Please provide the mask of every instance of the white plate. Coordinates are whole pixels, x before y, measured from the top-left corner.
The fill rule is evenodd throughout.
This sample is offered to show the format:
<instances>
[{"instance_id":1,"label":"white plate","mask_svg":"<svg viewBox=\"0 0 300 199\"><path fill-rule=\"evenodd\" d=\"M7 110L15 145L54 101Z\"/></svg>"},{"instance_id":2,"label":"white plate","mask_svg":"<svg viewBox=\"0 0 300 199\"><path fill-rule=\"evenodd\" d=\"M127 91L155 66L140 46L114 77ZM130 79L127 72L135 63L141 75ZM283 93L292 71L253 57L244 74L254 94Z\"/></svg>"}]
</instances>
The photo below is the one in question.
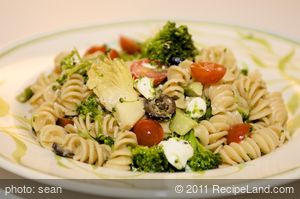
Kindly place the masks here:
<instances>
[{"instance_id":1,"label":"white plate","mask_svg":"<svg viewBox=\"0 0 300 199\"><path fill-rule=\"evenodd\" d=\"M178 23L187 25L198 47L210 45L224 45L233 50L240 67L247 66L252 70L257 69L261 72L268 85L269 90L282 92L289 111L289 129L292 129L293 135L291 141L271 153L260 158L240 165L198 173L152 173L144 174L140 173L124 172L95 167L69 159L58 157L48 150L41 148L30 131L29 119L23 119L24 114L28 116L28 107L17 102L15 98L27 85L34 81L41 72L49 71L53 66L53 58L60 51L70 50L75 47L82 51L91 45L105 43L117 47L118 38L120 34L142 40L153 34L166 21L136 21L130 22L90 26L57 32L36 37L11 45L0 50L0 154L0 163L2 167L23 177L36 179L55 178L79 178L83 179L106 178L138 179L145 178L173 179L184 178L200 179L207 178L237 179L280 178L300 178L300 156L294 156L300 150L300 137L297 132L300 126L300 77L296 76L300 73L300 43L275 35L251 29L227 25L190 21L177 21ZM118 195L117 191L111 193L100 184L97 189L91 191L96 194ZM124 188L122 195L131 196L132 190ZM163 188L157 194L167 195ZM76 189L80 191L86 190L84 185ZM9 108L8 113L5 112L5 108ZM114 190L119 189L115 185Z\"/></svg>"}]
</instances>

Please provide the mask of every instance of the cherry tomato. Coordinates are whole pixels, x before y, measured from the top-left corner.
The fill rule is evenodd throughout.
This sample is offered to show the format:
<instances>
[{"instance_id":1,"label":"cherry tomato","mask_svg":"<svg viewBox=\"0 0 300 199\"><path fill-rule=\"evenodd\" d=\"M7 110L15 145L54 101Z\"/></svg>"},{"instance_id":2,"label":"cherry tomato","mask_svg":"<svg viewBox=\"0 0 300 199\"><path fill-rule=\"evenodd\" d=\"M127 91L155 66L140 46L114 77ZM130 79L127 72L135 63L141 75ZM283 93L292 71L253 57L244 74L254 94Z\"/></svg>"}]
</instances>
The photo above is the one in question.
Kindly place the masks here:
<instances>
[{"instance_id":1,"label":"cherry tomato","mask_svg":"<svg viewBox=\"0 0 300 199\"><path fill-rule=\"evenodd\" d=\"M148 146L150 147L151 146L158 144L163 138L163 129L159 123L157 121L149 119L142 119L136 123L133 129L133 132L136 134L138 143L139 145Z\"/></svg>"},{"instance_id":2,"label":"cherry tomato","mask_svg":"<svg viewBox=\"0 0 300 199\"><path fill-rule=\"evenodd\" d=\"M200 62L191 65L191 71L192 75L195 80L200 82L205 85L208 85L216 83L222 79L226 72L226 68L223 66L215 63L209 62Z\"/></svg>"},{"instance_id":3,"label":"cherry tomato","mask_svg":"<svg viewBox=\"0 0 300 199\"><path fill-rule=\"evenodd\" d=\"M167 75L167 72L165 71L159 71L161 72L156 71L153 69L144 67L143 64L146 64L151 62L147 59L145 59L137 61L132 64L130 69L132 74L136 79L140 77L148 77L153 79L154 86L159 84L166 79Z\"/></svg>"},{"instance_id":4,"label":"cherry tomato","mask_svg":"<svg viewBox=\"0 0 300 199\"><path fill-rule=\"evenodd\" d=\"M58 125L62 127L64 127L69 124L73 125L73 121L71 119L67 118L58 118L57 123L56 121L57 125Z\"/></svg>"},{"instance_id":5,"label":"cherry tomato","mask_svg":"<svg viewBox=\"0 0 300 199\"><path fill-rule=\"evenodd\" d=\"M86 55L92 54L96 52L101 52L105 53L107 49L106 45L94 45L96 46L92 46L85 52L85 56Z\"/></svg>"},{"instance_id":6,"label":"cherry tomato","mask_svg":"<svg viewBox=\"0 0 300 199\"><path fill-rule=\"evenodd\" d=\"M137 42L129 38L124 36L120 36L119 42L122 49L123 50L127 53L129 54L133 54L141 51L141 49Z\"/></svg>"},{"instance_id":7,"label":"cherry tomato","mask_svg":"<svg viewBox=\"0 0 300 199\"><path fill-rule=\"evenodd\" d=\"M232 142L239 143L244 139L246 134L250 132L251 125L245 123L242 123L234 125L229 129L227 137L227 143L230 144Z\"/></svg>"},{"instance_id":8,"label":"cherry tomato","mask_svg":"<svg viewBox=\"0 0 300 199\"><path fill-rule=\"evenodd\" d=\"M108 56L112 59L119 57L119 56L118 52L114 49L113 49L109 51Z\"/></svg>"}]
</instances>

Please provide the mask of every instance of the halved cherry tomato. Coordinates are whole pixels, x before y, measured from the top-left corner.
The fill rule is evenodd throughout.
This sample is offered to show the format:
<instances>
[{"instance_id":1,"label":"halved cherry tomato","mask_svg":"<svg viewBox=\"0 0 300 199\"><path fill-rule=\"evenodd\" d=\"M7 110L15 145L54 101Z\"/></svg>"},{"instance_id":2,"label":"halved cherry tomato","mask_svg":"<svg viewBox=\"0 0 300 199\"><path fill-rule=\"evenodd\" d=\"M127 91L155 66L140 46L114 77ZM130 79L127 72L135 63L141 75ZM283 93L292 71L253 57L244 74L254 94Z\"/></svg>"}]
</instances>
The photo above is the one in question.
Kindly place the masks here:
<instances>
[{"instance_id":1,"label":"halved cherry tomato","mask_svg":"<svg viewBox=\"0 0 300 199\"><path fill-rule=\"evenodd\" d=\"M119 42L122 49L123 50L127 53L129 54L133 54L141 51L141 49L137 42L129 38L124 36L120 36Z\"/></svg>"},{"instance_id":2,"label":"halved cherry tomato","mask_svg":"<svg viewBox=\"0 0 300 199\"><path fill-rule=\"evenodd\" d=\"M166 79L167 75L167 72L165 71L159 71L161 72L156 71L153 69L144 67L143 64L149 64L150 62L150 60L146 59L141 60L137 61L132 64L130 69L132 74L134 78L144 77L148 77L153 79L154 86L159 84Z\"/></svg>"},{"instance_id":3,"label":"halved cherry tomato","mask_svg":"<svg viewBox=\"0 0 300 199\"><path fill-rule=\"evenodd\" d=\"M85 55L86 55L92 54L96 52L101 52L105 53L107 50L107 46L105 45L94 45L96 46L92 46L88 49L87 50L85 53Z\"/></svg>"},{"instance_id":4,"label":"halved cherry tomato","mask_svg":"<svg viewBox=\"0 0 300 199\"><path fill-rule=\"evenodd\" d=\"M159 123L157 121L149 119L142 119L136 123L133 129L133 132L136 134L138 143L139 145L148 146L152 146L157 144L162 140L164 135L163 130L163 129Z\"/></svg>"},{"instance_id":5,"label":"halved cherry tomato","mask_svg":"<svg viewBox=\"0 0 300 199\"><path fill-rule=\"evenodd\" d=\"M198 62L200 63L195 63L191 65L191 71L192 75L195 80L200 82L205 85L208 85L216 83L222 79L226 72L226 68L223 66L222 65L210 62Z\"/></svg>"},{"instance_id":6,"label":"halved cherry tomato","mask_svg":"<svg viewBox=\"0 0 300 199\"><path fill-rule=\"evenodd\" d=\"M246 134L250 132L251 126L251 125L244 123L239 123L241 124L236 124L231 127L228 132L227 139L227 144L230 144L232 142L239 143L244 139Z\"/></svg>"},{"instance_id":7,"label":"halved cherry tomato","mask_svg":"<svg viewBox=\"0 0 300 199\"><path fill-rule=\"evenodd\" d=\"M69 124L73 125L73 121L71 119L67 118L58 118L57 122L55 123L58 125L62 127L64 127Z\"/></svg>"},{"instance_id":8,"label":"halved cherry tomato","mask_svg":"<svg viewBox=\"0 0 300 199\"><path fill-rule=\"evenodd\" d=\"M118 52L114 49L113 49L109 51L108 56L112 59L119 57L119 56Z\"/></svg>"}]
</instances>

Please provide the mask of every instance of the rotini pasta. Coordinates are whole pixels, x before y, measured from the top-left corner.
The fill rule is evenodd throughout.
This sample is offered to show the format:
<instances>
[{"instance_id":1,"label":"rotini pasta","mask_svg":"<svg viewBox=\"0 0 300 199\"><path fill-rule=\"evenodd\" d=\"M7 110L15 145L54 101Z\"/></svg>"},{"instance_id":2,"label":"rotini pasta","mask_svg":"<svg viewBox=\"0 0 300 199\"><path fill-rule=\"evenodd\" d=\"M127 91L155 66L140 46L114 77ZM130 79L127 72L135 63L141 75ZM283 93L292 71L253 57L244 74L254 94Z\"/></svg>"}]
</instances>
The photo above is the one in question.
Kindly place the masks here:
<instances>
[{"instance_id":1,"label":"rotini pasta","mask_svg":"<svg viewBox=\"0 0 300 199\"><path fill-rule=\"evenodd\" d=\"M70 124L66 124L65 128L68 133L74 133L78 134L80 132L88 133L91 136L95 138L99 135L101 131L99 122L100 121L96 120L93 122L92 123L90 115L87 115L85 119L82 117L74 117L73 119L74 125Z\"/></svg>"},{"instance_id":2,"label":"rotini pasta","mask_svg":"<svg viewBox=\"0 0 300 199\"><path fill-rule=\"evenodd\" d=\"M208 120L203 120L194 128L195 134L195 136L199 138L200 142L207 148L210 150L214 151L218 151L219 147L221 147L225 142L226 144L226 137L227 136L229 128L235 124L243 123L242 118L239 113L235 112L236 113L227 112L229 113L223 113L216 115L212 117Z\"/></svg>"},{"instance_id":3,"label":"rotini pasta","mask_svg":"<svg viewBox=\"0 0 300 199\"><path fill-rule=\"evenodd\" d=\"M114 137L112 138L116 138L116 137L120 131L118 130L120 129L118 124L116 120L112 115L108 114L104 116L102 122L102 131L104 135Z\"/></svg>"},{"instance_id":4,"label":"rotini pasta","mask_svg":"<svg viewBox=\"0 0 300 199\"><path fill-rule=\"evenodd\" d=\"M269 104L271 109L271 113L270 118L273 124L274 123L278 123L282 126L286 126L286 124L288 117L287 111L285 107L284 102L282 98L281 93L277 92L272 92L274 93L270 93L267 98L268 98Z\"/></svg>"},{"instance_id":5,"label":"rotini pasta","mask_svg":"<svg viewBox=\"0 0 300 199\"><path fill-rule=\"evenodd\" d=\"M205 88L204 92L207 97L211 100L212 114L214 115L218 113L225 112L231 112L236 110L237 109L237 105L235 99L234 93L232 89L232 86L228 84L222 84L218 85L213 85L206 88Z\"/></svg>"},{"instance_id":6,"label":"rotini pasta","mask_svg":"<svg viewBox=\"0 0 300 199\"><path fill-rule=\"evenodd\" d=\"M84 82L84 80L82 76L78 74L73 74L62 87L61 90L61 95L60 97L61 103L66 109L66 115L76 115L76 109L83 99L85 99L89 94L88 90Z\"/></svg>"},{"instance_id":7,"label":"rotini pasta","mask_svg":"<svg viewBox=\"0 0 300 199\"><path fill-rule=\"evenodd\" d=\"M121 170L130 170L130 165L132 162L132 156L131 152L128 147L137 145L137 141L136 136L133 132L128 131L124 131L119 133L115 140L115 143L113 147L113 150L108 160L105 164L104 167L120 169Z\"/></svg>"},{"instance_id":8,"label":"rotini pasta","mask_svg":"<svg viewBox=\"0 0 300 199\"><path fill-rule=\"evenodd\" d=\"M38 135L38 140L43 147L48 149L51 150L52 150L52 145L55 143L60 145L63 143L64 137L67 133L62 127L55 125L46 125L42 127Z\"/></svg>"},{"instance_id":9,"label":"rotini pasta","mask_svg":"<svg viewBox=\"0 0 300 199\"><path fill-rule=\"evenodd\" d=\"M41 74L38 79L34 84L30 86L32 91L33 91L33 95L30 99L29 101L31 104L31 105L36 107L40 105L46 101L48 101L49 98L45 99L45 95L47 96L46 92L49 92L49 89L53 90L51 85L56 78L57 78L57 74L53 73L49 74L51 75L46 76L45 74Z\"/></svg>"},{"instance_id":10,"label":"rotini pasta","mask_svg":"<svg viewBox=\"0 0 300 199\"><path fill-rule=\"evenodd\" d=\"M270 128L263 128L255 131L251 133L250 137L248 137L239 143L231 143L222 147L219 152L220 153L224 163L234 165L234 164L246 162L259 157L263 154L267 154L274 150L274 149L280 145L278 133L279 134L281 132L276 132L274 128L268 127Z\"/></svg>"},{"instance_id":11,"label":"rotini pasta","mask_svg":"<svg viewBox=\"0 0 300 199\"><path fill-rule=\"evenodd\" d=\"M90 139L85 139L76 134L67 134L64 138L63 140L62 147L74 153L73 159L78 161L85 162L91 164L95 164L98 166L102 166L104 163L108 158L110 154L111 150L109 146L104 144L98 144L97 142Z\"/></svg>"},{"instance_id":12,"label":"rotini pasta","mask_svg":"<svg viewBox=\"0 0 300 199\"><path fill-rule=\"evenodd\" d=\"M43 126L48 125L52 125L56 124L57 119L64 116L61 106L55 102L45 102L33 113L32 120L32 124L33 128L37 133Z\"/></svg>"},{"instance_id":13,"label":"rotini pasta","mask_svg":"<svg viewBox=\"0 0 300 199\"><path fill-rule=\"evenodd\" d=\"M193 63L187 60L183 62L178 66L172 66L168 69L168 73L167 77L168 81L164 84L162 88L163 92L162 93L176 99L175 103L178 108L184 108L186 107L184 94L184 90L183 86L187 84L191 78L190 73L189 65Z\"/></svg>"},{"instance_id":14,"label":"rotini pasta","mask_svg":"<svg viewBox=\"0 0 300 199\"><path fill-rule=\"evenodd\" d=\"M269 101L267 99L267 95L268 93L266 89L265 82L261 79L261 75L257 72L254 73L247 76L241 75L234 83L234 87L241 97L243 97L247 102L249 106L250 111L249 116L249 120L251 121L255 121L263 118L271 114L271 109L269 105Z\"/></svg>"}]
</instances>

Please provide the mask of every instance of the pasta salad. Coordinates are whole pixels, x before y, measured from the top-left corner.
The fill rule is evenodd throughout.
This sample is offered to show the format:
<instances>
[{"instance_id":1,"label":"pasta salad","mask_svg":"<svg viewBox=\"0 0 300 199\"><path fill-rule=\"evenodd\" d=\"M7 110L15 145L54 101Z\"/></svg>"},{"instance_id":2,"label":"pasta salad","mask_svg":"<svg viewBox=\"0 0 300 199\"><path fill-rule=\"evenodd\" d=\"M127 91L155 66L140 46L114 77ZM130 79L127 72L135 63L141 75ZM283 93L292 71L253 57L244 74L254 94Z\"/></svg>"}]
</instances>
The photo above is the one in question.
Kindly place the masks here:
<instances>
[{"instance_id":1,"label":"pasta salad","mask_svg":"<svg viewBox=\"0 0 300 199\"><path fill-rule=\"evenodd\" d=\"M138 41L121 35L119 39L120 50L104 44L92 46L81 55L76 49L58 54L54 60L54 68L50 74L41 74L35 82L26 88L17 98L19 102L31 104L32 110L31 122L33 131L41 146L52 151L57 155L93 165L127 171L144 172L161 172L200 171L238 164L253 160L271 152L289 140L290 136L286 128L288 116L281 94L277 92L269 92L261 74L257 71L250 71L245 68L239 68L232 50L222 46L210 46L198 49L195 45L187 27L183 25L178 26L173 22L167 22L158 33L144 41Z\"/></svg>"}]
</instances>

